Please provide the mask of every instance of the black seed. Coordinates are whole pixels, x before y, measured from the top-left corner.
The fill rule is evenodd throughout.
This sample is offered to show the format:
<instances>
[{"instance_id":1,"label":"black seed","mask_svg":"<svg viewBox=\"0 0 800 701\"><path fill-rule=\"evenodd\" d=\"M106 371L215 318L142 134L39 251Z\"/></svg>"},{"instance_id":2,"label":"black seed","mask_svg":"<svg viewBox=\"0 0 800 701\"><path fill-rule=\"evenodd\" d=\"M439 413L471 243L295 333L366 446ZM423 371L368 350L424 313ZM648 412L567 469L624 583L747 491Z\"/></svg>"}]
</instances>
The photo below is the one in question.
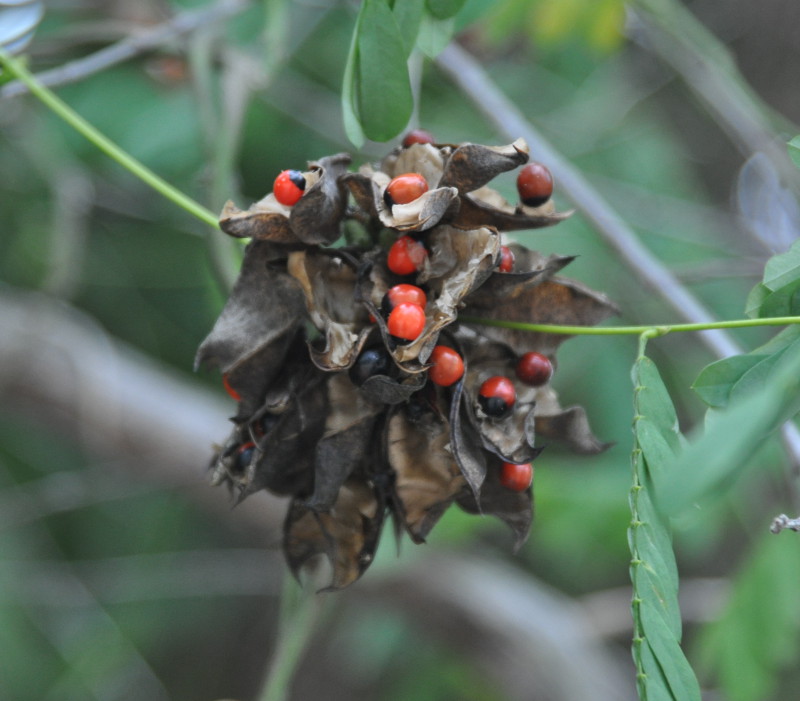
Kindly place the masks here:
<instances>
[{"instance_id":1,"label":"black seed","mask_svg":"<svg viewBox=\"0 0 800 701\"><path fill-rule=\"evenodd\" d=\"M262 431L264 435L268 434L277 424L280 420L280 416L275 414L265 413L260 419L259 424Z\"/></svg>"},{"instance_id":2,"label":"black seed","mask_svg":"<svg viewBox=\"0 0 800 701\"><path fill-rule=\"evenodd\" d=\"M494 418L503 418L509 414L512 407L499 397L487 397L479 394L478 400L481 408L484 412L487 415Z\"/></svg>"},{"instance_id":3,"label":"black seed","mask_svg":"<svg viewBox=\"0 0 800 701\"><path fill-rule=\"evenodd\" d=\"M384 201L387 207L391 209L394 205L394 201L390 195L388 189L384 191L383 196Z\"/></svg>"},{"instance_id":4,"label":"black seed","mask_svg":"<svg viewBox=\"0 0 800 701\"><path fill-rule=\"evenodd\" d=\"M304 191L306 186L306 179L300 171L294 170L288 170L288 176L292 183L296 185L300 190Z\"/></svg>"},{"instance_id":5,"label":"black seed","mask_svg":"<svg viewBox=\"0 0 800 701\"><path fill-rule=\"evenodd\" d=\"M522 198L522 202L525 206L532 207L537 207L542 205L546 203L550 198L550 196L538 196L532 197Z\"/></svg>"},{"instance_id":6,"label":"black seed","mask_svg":"<svg viewBox=\"0 0 800 701\"><path fill-rule=\"evenodd\" d=\"M250 446L237 453L233 467L234 471L239 472L243 472L249 465L255 453L255 446Z\"/></svg>"},{"instance_id":7,"label":"black seed","mask_svg":"<svg viewBox=\"0 0 800 701\"><path fill-rule=\"evenodd\" d=\"M380 307L380 311L385 318L390 314L393 308L388 291L382 298Z\"/></svg>"},{"instance_id":8,"label":"black seed","mask_svg":"<svg viewBox=\"0 0 800 701\"><path fill-rule=\"evenodd\" d=\"M390 363L389 357L385 351L378 348L374 348L363 351L348 372L350 379L355 385L360 386L369 378L376 375L385 375L389 373Z\"/></svg>"}]
</instances>

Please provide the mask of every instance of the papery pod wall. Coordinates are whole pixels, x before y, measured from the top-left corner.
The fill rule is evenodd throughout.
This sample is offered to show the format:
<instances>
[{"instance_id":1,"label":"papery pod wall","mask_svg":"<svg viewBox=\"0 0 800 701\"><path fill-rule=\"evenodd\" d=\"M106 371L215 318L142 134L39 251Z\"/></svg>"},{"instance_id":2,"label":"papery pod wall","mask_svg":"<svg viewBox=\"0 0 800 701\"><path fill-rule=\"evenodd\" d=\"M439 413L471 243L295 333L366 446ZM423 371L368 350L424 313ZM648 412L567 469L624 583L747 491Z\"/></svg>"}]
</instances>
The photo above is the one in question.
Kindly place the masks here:
<instances>
[{"instance_id":1,"label":"papery pod wall","mask_svg":"<svg viewBox=\"0 0 800 701\"><path fill-rule=\"evenodd\" d=\"M512 205L487 185L496 175L525 166L530 156L523 140L504 146L440 144L417 136L395 149L380 163L349 170L350 157L343 153L310 162L306 172L289 171L271 193L245 210L226 203L219 224L228 235L250 239L237 283L216 324L197 352L197 363L218 367L237 408L229 437L216 449L212 462L213 482L227 484L239 500L262 488L291 498L284 527L284 555L295 574L320 555L326 557L332 569L332 590L353 583L371 564L387 514L414 542L421 543L451 504L471 513L495 515L511 527L516 549L524 543L531 525L533 461L548 441L562 441L579 453L595 453L606 447L592 432L582 407L562 407L550 382L564 335L522 332L481 324L480 319L591 326L615 313L615 306L603 295L558 274L573 258L535 251L504 239L508 232L556 225L570 214L556 212L547 190L543 197L527 197L524 169L518 179L522 202ZM519 364L522 357L545 366L545 375L534 377Z\"/></svg>"}]
</instances>

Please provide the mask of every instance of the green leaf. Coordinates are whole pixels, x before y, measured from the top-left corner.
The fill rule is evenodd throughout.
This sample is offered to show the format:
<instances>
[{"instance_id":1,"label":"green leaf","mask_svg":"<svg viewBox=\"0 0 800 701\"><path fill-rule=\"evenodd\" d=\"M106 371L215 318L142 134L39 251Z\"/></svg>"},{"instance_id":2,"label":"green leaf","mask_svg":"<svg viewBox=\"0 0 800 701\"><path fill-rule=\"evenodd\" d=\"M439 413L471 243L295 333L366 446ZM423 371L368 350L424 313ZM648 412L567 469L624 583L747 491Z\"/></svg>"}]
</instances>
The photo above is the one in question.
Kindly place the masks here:
<instances>
[{"instance_id":1,"label":"green leaf","mask_svg":"<svg viewBox=\"0 0 800 701\"><path fill-rule=\"evenodd\" d=\"M791 284L782 287L776 291L768 294L762 299L757 314L759 318L796 315L800 309L800 296L797 295L800 290L800 279Z\"/></svg>"},{"instance_id":2,"label":"green leaf","mask_svg":"<svg viewBox=\"0 0 800 701\"><path fill-rule=\"evenodd\" d=\"M751 290L747 297L745 305L745 314L750 318L758 318L760 315L760 310L764 300L770 295L770 290L761 283L757 283Z\"/></svg>"},{"instance_id":3,"label":"green leaf","mask_svg":"<svg viewBox=\"0 0 800 701\"><path fill-rule=\"evenodd\" d=\"M645 416L639 416L635 428L637 441L643 453L647 466L648 475L658 475L665 465L672 461L680 449L674 434L661 431L655 423Z\"/></svg>"},{"instance_id":4,"label":"green leaf","mask_svg":"<svg viewBox=\"0 0 800 701\"><path fill-rule=\"evenodd\" d=\"M383 0L364 0L360 14L356 41L357 47L355 79L357 87L355 95L361 126L365 135L374 141L386 141L397 135L407 124L412 112L413 101L406 60L406 49L395 18L387 3Z\"/></svg>"},{"instance_id":5,"label":"green leaf","mask_svg":"<svg viewBox=\"0 0 800 701\"><path fill-rule=\"evenodd\" d=\"M636 636L642 642L634 642L634 659L637 666L639 691L641 699L667 699L671 701L700 701L699 684L680 646L681 631L681 616L677 596L679 579L667 522L656 510L651 498L655 476L665 479L661 472L680 455L682 441L673 404L655 365L643 355L644 339L642 353L633 367L632 376L635 388L634 452L633 457L634 482L630 498L632 520L628 535L632 556L631 569L634 597L633 613Z\"/></svg>"},{"instance_id":6,"label":"green leaf","mask_svg":"<svg viewBox=\"0 0 800 701\"><path fill-rule=\"evenodd\" d=\"M639 492L637 503L637 512L638 518L642 525L636 529L637 546L640 550L640 556L649 562L654 571L658 571L660 576L665 577L673 589L677 592L679 581L679 577L672 546L671 536L663 518L657 511L649 496L650 488L645 488ZM657 553L657 561L652 557L651 552Z\"/></svg>"},{"instance_id":7,"label":"green leaf","mask_svg":"<svg viewBox=\"0 0 800 701\"><path fill-rule=\"evenodd\" d=\"M733 701L773 698L779 679L779 672L792 666L800 648L800 630L797 624L800 617L800 600L795 589L800 578L800 551L794 538L777 537L768 534L761 539L747 556L734 580L724 609L714 622L700 632L697 647L700 652L702 666L715 677L725 697Z\"/></svg>"},{"instance_id":8,"label":"green leaf","mask_svg":"<svg viewBox=\"0 0 800 701\"><path fill-rule=\"evenodd\" d=\"M362 129L358 112L356 96L357 92L356 77L356 68L358 61L358 36L361 24L361 18L365 8L362 4L353 32L344 73L341 100L343 120L346 134L349 140L358 148L362 146L366 138Z\"/></svg>"},{"instance_id":9,"label":"green leaf","mask_svg":"<svg viewBox=\"0 0 800 701\"><path fill-rule=\"evenodd\" d=\"M434 60L448 44L451 40L454 32L455 23L453 18L442 20L438 20L426 14L423 18L417 40L417 47L428 57Z\"/></svg>"},{"instance_id":10,"label":"green leaf","mask_svg":"<svg viewBox=\"0 0 800 701\"><path fill-rule=\"evenodd\" d=\"M432 17L441 20L448 19L455 16L463 6L466 0L426 0L426 4L428 11Z\"/></svg>"},{"instance_id":11,"label":"green leaf","mask_svg":"<svg viewBox=\"0 0 800 701\"><path fill-rule=\"evenodd\" d=\"M640 683L640 698L647 701L675 701L675 697L671 693L667 680L662 669L649 645L645 641L641 650L642 667L646 677ZM642 684L645 689L641 689Z\"/></svg>"},{"instance_id":12,"label":"green leaf","mask_svg":"<svg viewBox=\"0 0 800 701\"><path fill-rule=\"evenodd\" d=\"M734 356L709 364L699 374L692 387L709 406L716 409L724 408L729 403L733 389L746 375L758 365L769 358L783 352L800 337L800 325L791 325L779 333L763 345L746 354ZM737 393L741 392L745 385L737 389ZM748 378L748 383L754 378L755 374Z\"/></svg>"},{"instance_id":13,"label":"green leaf","mask_svg":"<svg viewBox=\"0 0 800 701\"><path fill-rule=\"evenodd\" d=\"M755 286L748 296L746 307L746 313L752 317L767 317L789 315L795 314L800 307L800 300L795 299L800 286L800 240L797 240L787 252L772 257L766 264L762 282Z\"/></svg>"},{"instance_id":14,"label":"green leaf","mask_svg":"<svg viewBox=\"0 0 800 701\"><path fill-rule=\"evenodd\" d=\"M744 354L731 357L711 363L702 370L693 384L692 387L706 404L715 408L722 408L727 405L733 385L749 370L766 356L761 355Z\"/></svg>"},{"instance_id":15,"label":"green leaf","mask_svg":"<svg viewBox=\"0 0 800 701\"><path fill-rule=\"evenodd\" d=\"M667 569L659 555L654 551L649 553L640 549L640 556L643 561L634 571L634 584L638 597L646 604L653 607L658 611L670 630L670 637L676 640L680 640L682 628L677 596L678 589L667 575Z\"/></svg>"},{"instance_id":16,"label":"green leaf","mask_svg":"<svg viewBox=\"0 0 800 701\"><path fill-rule=\"evenodd\" d=\"M701 697L700 688L693 671L681 649L678 640L674 638L671 631L661 613L657 607L643 601L640 610L641 623L646 633L646 640L654 654L665 676L673 697L677 701L700 701Z\"/></svg>"},{"instance_id":17,"label":"green leaf","mask_svg":"<svg viewBox=\"0 0 800 701\"><path fill-rule=\"evenodd\" d=\"M789 155L796 166L800 169L800 135L793 138L788 144L788 149Z\"/></svg>"},{"instance_id":18,"label":"green leaf","mask_svg":"<svg viewBox=\"0 0 800 701\"><path fill-rule=\"evenodd\" d=\"M667 514L674 515L736 478L747 465L752 456L771 432L800 409L800 344L794 344L779 359L761 390L737 402L732 402L729 408L718 415L705 433L690 444L676 460L654 478L658 506Z\"/></svg>"},{"instance_id":19,"label":"green leaf","mask_svg":"<svg viewBox=\"0 0 800 701\"><path fill-rule=\"evenodd\" d=\"M672 401L654 363L648 357L641 357L635 365L632 376L636 390L635 402L637 414L645 417L656 426L665 434L678 434L678 420Z\"/></svg>"},{"instance_id":20,"label":"green leaf","mask_svg":"<svg viewBox=\"0 0 800 701\"><path fill-rule=\"evenodd\" d=\"M416 44L425 8L425 0L395 0L392 9L399 31L404 43L406 52L406 57L408 57Z\"/></svg>"},{"instance_id":21,"label":"green leaf","mask_svg":"<svg viewBox=\"0 0 800 701\"><path fill-rule=\"evenodd\" d=\"M774 256L767 261L764 272L763 283L767 288L774 292L785 286L800 281L800 241L798 239L786 253L781 254Z\"/></svg>"},{"instance_id":22,"label":"green leaf","mask_svg":"<svg viewBox=\"0 0 800 701\"><path fill-rule=\"evenodd\" d=\"M763 388L771 374L786 352L792 352L792 348L800 347L800 341L795 341L793 344L770 355L762 356L754 356L760 359L738 379L731 388L730 401L736 401L743 400L751 394Z\"/></svg>"}]
</instances>

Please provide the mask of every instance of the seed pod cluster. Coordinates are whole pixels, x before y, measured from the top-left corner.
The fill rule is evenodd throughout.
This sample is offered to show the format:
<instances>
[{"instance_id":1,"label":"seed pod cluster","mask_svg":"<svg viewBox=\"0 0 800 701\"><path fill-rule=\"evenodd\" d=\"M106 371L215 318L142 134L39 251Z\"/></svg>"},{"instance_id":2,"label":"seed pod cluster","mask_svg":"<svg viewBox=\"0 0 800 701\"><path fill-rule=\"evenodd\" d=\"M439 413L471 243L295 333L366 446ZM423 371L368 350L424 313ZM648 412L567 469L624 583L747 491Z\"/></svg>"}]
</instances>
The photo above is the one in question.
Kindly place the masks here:
<instances>
[{"instance_id":1,"label":"seed pod cluster","mask_svg":"<svg viewBox=\"0 0 800 701\"><path fill-rule=\"evenodd\" d=\"M533 461L541 450L536 439L560 440L579 453L602 451L581 407L561 407L550 383L563 335L521 332L477 323L475 319L594 325L616 311L606 297L557 274L573 258L540 253L503 239L508 232L555 225L569 215L555 211L546 187L531 197L532 170L520 171L520 203L510 204L487 184L499 174L524 167L529 151L522 139L506 146L438 144L415 133L379 163L349 171L350 157L343 153L310 163L306 172L283 171L272 192L245 211L228 202L219 224L228 235L249 238L239 279L213 328L198 350L196 363L217 366L237 407L230 435L212 457L212 481L229 485L239 500L261 489L292 498L284 526L283 552L294 574L319 555L328 559L332 572L330 589L343 588L361 576L372 560L387 516L416 543L422 542L451 504L470 512L495 515L511 527L517 548L526 540L531 522ZM343 234L346 245L331 247Z\"/></svg>"}]
</instances>

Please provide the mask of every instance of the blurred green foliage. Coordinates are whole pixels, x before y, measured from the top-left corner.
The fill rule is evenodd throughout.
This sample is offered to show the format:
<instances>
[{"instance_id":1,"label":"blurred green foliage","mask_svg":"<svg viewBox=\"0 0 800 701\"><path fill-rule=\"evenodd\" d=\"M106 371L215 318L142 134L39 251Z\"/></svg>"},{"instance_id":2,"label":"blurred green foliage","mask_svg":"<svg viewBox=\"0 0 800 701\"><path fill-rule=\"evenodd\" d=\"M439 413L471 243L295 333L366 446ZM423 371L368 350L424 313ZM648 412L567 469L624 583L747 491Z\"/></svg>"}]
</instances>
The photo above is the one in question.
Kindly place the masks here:
<instances>
[{"instance_id":1,"label":"blurred green foliage","mask_svg":"<svg viewBox=\"0 0 800 701\"><path fill-rule=\"evenodd\" d=\"M205 508L190 489L149 485L93 454L81 438L40 421L5 394L0 421L0 503L6 516L0 534L0 697L11 699L254 699L273 642L280 561L270 553L261 596L252 572L205 594L190 573L180 578L186 555L206 551L217 575L227 575L226 553L262 546L276 535L237 530L237 511L223 518ZM621 1L507 0L499 3L463 2L428 2L417 43L442 39L442 31L460 31L505 93L600 190L643 239L722 318L742 317L747 293L759 280L767 252L752 243L719 194L721 177L732 190L735 177L694 154L671 110L687 99L641 50L623 41ZM63 99L120 145L179 188L216 210L228 196L243 206L267 193L277 171L346 149L358 164L380 156L388 146L367 142L355 151L345 138L339 96L357 9L349 3L289 3L285 9L286 54L276 59L262 41L269 5L253 5L240 16L57 90ZM45 292L88 313L106 331L189 379L195 349L215 320L226 293L213 264L212 232L141 184L29 98L0 99L0 288ZM555 384L564 405L584 404L597 434L615 444L600 457L583 458L550 445L536 463L536 516L532 538L516 558L509 554L511 539L502 524L449 511L424 549L508 558L516 568L576 599L629 584L627 542L632 407L629 371L637 352L630 339L579 338L564 345ZM748 474L674 522L680 576L688 581L714 577L730 591L716 600L720 616L708 626L688 622L689 660L700 663L702 685L733 701L788 698L796 684L798 547L791 535L760 538L773 515L797 505L796 486L786 481L783 454L775 440L755 455ZM477 672L465 651L403 612L388 612L358 591L342 593L349 615L333 617L302 672L302 689L334 689L384 701L500 698L497 685ZM665 304L642 286L578 213L560 227L516 235L532 249L580 256L565 272L621 302L621 323L650 324L672 320ZM51 7L30 52L32 70L45 70L109 44L140 23L164 21L166 10L202 7L200 2L141 3L139 16L124 2L101 6L76 0ZM434 65L427 62L418 78L417 122L446 142L500 143L498 135ZM692 335L654 340L648 349L667 384L683 429L702 422L704 407L689 385L712 357ZM387 537L367 578L377 581L419 561L421 549L406 542L399 556ZM274 67L241 104L233 96L249 74L231 56ZM67 501L67 487L94 485L99 478L112 481L112 496ZM735 334L750 349L766 341L772 333L756 329ZM700 138L719 139L720 126L704 116ZM202 373L192 381L222 395L217 378ZM513 173L495 183L510 200L515 199ZM607 641L627 656L628 634ZM229 160L218 156L221 146L239 141ZM337 652L340 666L314 663ZM559 210L571 206L555 184ZM631 629L626 602L620 630ZM755 262L744 275L739 262Z\"/></svg>"}]
</instances>

